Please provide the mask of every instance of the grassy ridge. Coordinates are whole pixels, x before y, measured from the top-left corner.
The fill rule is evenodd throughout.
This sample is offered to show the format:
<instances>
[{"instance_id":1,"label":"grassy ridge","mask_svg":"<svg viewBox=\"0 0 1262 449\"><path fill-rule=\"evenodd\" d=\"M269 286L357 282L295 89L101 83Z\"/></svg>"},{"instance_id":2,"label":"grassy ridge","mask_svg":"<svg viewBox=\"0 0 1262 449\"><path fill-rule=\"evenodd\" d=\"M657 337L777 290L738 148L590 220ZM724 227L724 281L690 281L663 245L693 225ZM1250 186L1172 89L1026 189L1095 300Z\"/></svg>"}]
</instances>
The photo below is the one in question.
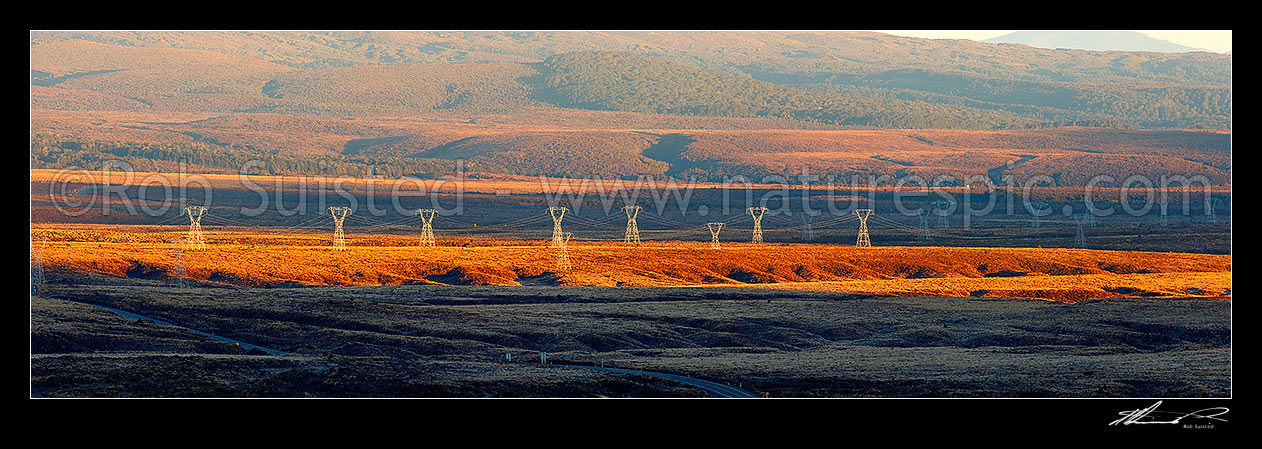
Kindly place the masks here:
<instances>
[{"instance_id":1,"label":"grassy ridge","mask_svg":"<svg viewBox=\"0 0 1262 449\"><path fill-rule=\"evenodd\" d=\"M125 158L140 170L154 170L163 162L186 162L234 172L247 160L264 160L270 174L367 174L372 166L378 174L392 177L421 172L450 171L458 160L465 160L465 170L504 174L612 178L642 175L716 181L739 175L760 179L767 176L790 177L807 174L844 181L850 177L885 177L887 183L915 176L927 181L939 176L982 177L1000 185L1005 174L1020 183L1044 175L1056 186L1086 186L1095 176L1106 175L1115 179L1097 186L1117 185L1133 174L1156 180L1163 176L1204 176L1212 185L1230 185L1230 134L1198 131L1124 131L1082 128L1022 131L924 130L542 130L530 127L509 131L464 125L426 126L422 123L391 127L357 122L320 120L282 115L236 115L168 125L131 125L128 119L110 127L91 127L101 138L77 138L74 131L61 135L36 134L31 145L32 168L99 168L104 159ZM266 148L284 148L274 153L259 151Z\"/></svg>"},{"instance_id":2,"label":"grassy ridge","mask_svg":"<svg viewBox=\"0 0 1262 449\"><path fill-rule=\"evenodd\" d=\"M630 53L595 52L577 52L555 56L545 60L544 97L559 105L569 107L660 113L749 117L777 117L845 125L897 128L993 128L1034 127L1036 122L1009 114L963 108L951 108L898 100L881 101L849 95L831 94L794 89L748 78L707 72L647 56Z\"/></svg>"}]
</instances>

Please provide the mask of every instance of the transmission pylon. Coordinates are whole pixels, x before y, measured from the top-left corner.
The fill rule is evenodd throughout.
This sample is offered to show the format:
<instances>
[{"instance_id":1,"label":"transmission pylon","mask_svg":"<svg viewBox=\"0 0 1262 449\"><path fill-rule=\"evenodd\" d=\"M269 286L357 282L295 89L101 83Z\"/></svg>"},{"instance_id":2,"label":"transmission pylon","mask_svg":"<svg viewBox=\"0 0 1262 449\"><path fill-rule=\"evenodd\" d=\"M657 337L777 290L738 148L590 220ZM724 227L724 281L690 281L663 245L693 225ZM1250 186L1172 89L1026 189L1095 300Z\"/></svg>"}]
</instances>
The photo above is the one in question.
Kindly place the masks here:
<instances>
[{"instance_id":1,"label":"transmission pylon","mask_svg":"<svg viewBox=\"0 0 1262 449\"><path fill-rule=\"evenodd\" d=\"M1033 206L1033 210L1031 212L1032 216L1031 227L1034 228L1039 228L1041 225L1041 216L1040 212L1049 205L1045 202L1039 202L1037 201L1029 203Z\"/></svg>"},{"instance_id":2,"label":"transmission pylon","mask_svg":"<svg viewBox=\"0 0 1262 449\"><path fill-rule=\"evenodd\" d=\"M633 244L638 246L640 242L640 236L636 219L641 208L640 206L624 206L623 209L627 216L627 226L624 238L624 242L628 244Z\"/></svg>"},{"instance_id":3,"label":"transmission pylon","mask_svg":"<svg viewBox=\"0 0 1262 449\"><path fill-rule=\"evenodd\" d=\"M44 270L42 259L42 250L46 247L47 239L42 237L37 242L32 242L31 251L31 294L34 295L38 293L39 287L43 285L45 281Z\"/></svg>"},{"instance_id":4,"label":"transmission pylon","mask_svg":"<svg viewBox=\"0 0 1262 449\"><path fill-rule=\"evenodd\" d=\"M173 287L183 288L187 286L186 277L186 273L183 255L183 250L188 244L187 240L176 240L173 245L172 254L173 263L168 274L168 284Z\"/></svg>"},{"instance_id":5,"label":"transmission pylon","mask_svg":"<svg viewBox=\"0 0 1262 449\"><path fill-rule=\"evenodd\" d=\"M754 223L752 238L752 243L763 243L763 237L761 225L761 221L763 217L768 209L765 207L748 207L747 212L753 217Z\"/></svg>"},{"instance_id":6,"label":"transmission pylon","mask_svg":"<svg viewBox=\"0 0 1262 449\"><path fill-rule=\"evenodd\" d=\"M190 227L186 241L189 249L204 249L205 245L204 239L201 227L200 221L207 209L201 206L187 206L183 209L183 213L189 216L190 222Z\"/></svg>"},{"instance_id":7,"label":"transmission pylon","mask_svg":"<svg viewBox=\"0 0 1262 449\"><path fill-rule=\"evenodd\" d=\"M1162 200L1159 205L1160 210L1159 226L1168 226L1168 204L1165 197L1164 191Z\"/></svg>"},{"instance_id":8,"label":"transmission pylon","mask_svg":"<svg viewBox=\"0 0 1262 449\"><path fill-rule=\"evenodd\" d=\"M866 221L873 211L872 209L857 209L856 213L860 221L859 233L858 234L856 246L861 247L871 247L868 229Z\"/></svg>"},{"instance_id":9,"label":"transmission pylon","mask_svg":"<svg viewBox=\"0 0 1262 449\"><path fill-rule=\"evenodd\" d=\"M1074 245L1076 248L1085 249L1086 245L1085 243L1084 224L1086 220L1084 216L1075 215L1074 219L1077 226L1077 233L1075 239Z\"/></svg>"},{"instance_id":10,"label":"transmission pylon","mask_svg":"<svg viewBox=\"0 0 1262 449\"><path fill-rule=\"evenodd\" d=\"M712 236L710 247L713 249L720 249L719 234L725 223L719 222L712 222L706 224Z\"/></svg>"},{"instance_id":11,"label":"transmission pylon","mask_svg":"<svg viewBox=\"0 0 1262 449\"><path fill-rule=\"evenodd\" d=\"M812 225L815 217L811 215L804 212L802 215L802 219L804 226L802 233L802 238L807 241L813 241L815 237Z\"/></svg>"},{"instance_id":12,"label":"transmission pylon","mask_svg":"<svg viewBox=\"0 0 1262 449\"><path fill-rule=\"evenodd\" d=\"M434 209L420 209L416 211L423 223L419 245L422 246L435 246L435 240L432 227L432 221L437 211Z\"/></svg>"},{"instance_id":13,"label":"transmission pylon","mask_svg":"<svg viewBox=\"0 0 1262 449\"><path fill-rule=\"evenodd\" d=\"M564 238L561 224L564 214L569 210L565 207L549 207L549 213L554 223L552 242L551 246L556 247L560 247L564 246Z\"/></svg>"},{"instance_id":14,"label":"transmission pylon","mask_svg":"<svg viewBox=\"0 0 1262 449\"><path fill-rule=\"evenodd\" d=\"M920 229L919 238L926 241L931 239L929 223L928 217L928 213L929 213L927 209L922 209L920 215Z\"/></svg>"},{"instance_id":15,"label":"transmission pylon","mask_svg":"<svg viewBox=\"0 0 1262 449\"><path fill-rule=\"evenodd\" d=\"M935 201L934 200L935 209L935 213L938 217L938 228L950 228L948 210L949 207L954 204L954 201L949 201L940 199Z\"/></svg>"},{"instance_id":16,"label":"transmission pylon","mask_svg":"<svg viewBox=\"0 0 1262 449\"><path fill-rule=\"evenodd\" d=\"M346 217L351 214L351 209L348 207L329 207L329 211L333 218L335 225L333 240L333 247L338 250L345 250L346 246L345 237L343 229L343 223Z\"/></svg>"},{"instance_id":17,"label":"transmission pylon","mask_svg":"<svg viewBox=\"0 0 1262 449\"><path fill-rule=\"evenodd\" d=\"M557 258L557 268L561 270L569 270L571 267L568 251L568 242L572 236L572 232L565 233L561 241Z\"/></svg>"}]
</instances>

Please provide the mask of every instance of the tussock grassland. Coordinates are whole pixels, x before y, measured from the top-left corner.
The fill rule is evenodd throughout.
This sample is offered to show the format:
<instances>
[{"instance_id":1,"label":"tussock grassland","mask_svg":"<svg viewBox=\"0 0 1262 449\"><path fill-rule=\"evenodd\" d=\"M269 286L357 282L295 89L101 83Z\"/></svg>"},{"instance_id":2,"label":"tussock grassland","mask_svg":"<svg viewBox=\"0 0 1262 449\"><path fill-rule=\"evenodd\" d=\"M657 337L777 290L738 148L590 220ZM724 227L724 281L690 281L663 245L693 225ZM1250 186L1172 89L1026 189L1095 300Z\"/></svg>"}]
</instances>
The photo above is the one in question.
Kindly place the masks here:
<instances>
[{"instance_id":1,"label":"tussock grassland","mask_svg":"<svg viewBox=\"0 0 1262 449\"><path fill-rule=\"evenodd\" d=\"M383 234L350 236L347 251L332 250L327 233L210 232L206 249L182 252L186 273L193 282L242 286L354 286L418 284L451 285L670 286L729 285L854 292L910 296L985 296L1026 297L1070 302L1109 297L1222 297L1231 295L1231 257L1226 255L1036 248L884 247L861 248L833 245L724 243L722 249L712 250L706 242L648 242L636 248L619 242L571 242L568 249L572 270L556 269L558 249L546 247L547 242L478 238L443 240L435 247L418 247L413 236ZM92 274L158 280L168 280L175 259L172 242L184 234L147 228L116 229L34 229L33 235L50 240L43 252L45 269L58 275Z\"/></svg>"},{"instance_id":2,"label":"tussock grassland","mask_svg":"<svg viewBox=\"0 0 1262 449\"><path fill-rule=\"evenodd\" d=\"M438 113L338 119L262 113L235 113L204 120L189 120L188 114L89 113L32 109L32 128L38 132L114 142L120 146L198 141L268 154L321 156L344 155L439 159L462 158L481 163L486 171L505 174L562 176L675 175L712 180L739 174L758 178L772 174L784 176L798 175L805 168L816 176L885 175L896 179L914 175L920 178L982 176L1004 167L1019 183L1039 175L1054 176L1060 186L1084 186L1094 175L1107 174L1120 181L1134 174L1156 179L1163 175L1204 176L1214 185L1230 184L1230 133L1211 131L1123 131L1101 128L1066 128L1027 131L818 129L808 130L780 123L723 122L692 124L671 119L643 120L632 114L626 117L570 112L556 113L545 108L532 115L549 118L559 114L570 119L528 119L507 115ZM46 97L58 97L46 88L35 91L35 108ZM98 99L117 103L131 101L120 97Z\"/></svg>"},{"instance_id":3,"label":"tussock grassland","mask_svg":"<svg viewBox=\"0 0 1262 449\"><path fill-rule=\"evenodd\" d=\"M700 390L645 378L540 365L540 350L554 363L596 365L683 374L783 397L1226 397L1231 395L1231 305L1225 302L1200 299L1114 299L1073 304L1015 299L892 297L772 289L635 287L631 288L434 286L383 286L260 289L174 288L125 279L117 285L50 285L32 300L32 391L39 396L394 397L441 396L698 396ZM175 328L125 320L88 306L45 298L68 299L113 307L286 352L282 357L242 354L239 348Z\"/></svg>"}]
</instances>

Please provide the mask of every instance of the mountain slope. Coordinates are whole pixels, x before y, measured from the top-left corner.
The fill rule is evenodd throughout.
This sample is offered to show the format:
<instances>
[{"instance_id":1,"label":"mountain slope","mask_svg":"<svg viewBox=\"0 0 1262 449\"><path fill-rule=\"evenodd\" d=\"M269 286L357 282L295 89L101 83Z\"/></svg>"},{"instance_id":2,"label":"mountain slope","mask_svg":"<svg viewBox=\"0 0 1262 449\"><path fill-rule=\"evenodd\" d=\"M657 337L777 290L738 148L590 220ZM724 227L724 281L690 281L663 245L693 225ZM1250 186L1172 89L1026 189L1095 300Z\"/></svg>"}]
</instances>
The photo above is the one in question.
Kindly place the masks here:
<instances>
[{"instance_id":1,"label":"mountain slope","mask_svg":"<svg viewBox=\"0 0 1262 449\"><path fill-rule=\"evenodd\" d=\"M464 63L501 62L514 63L537 62L558 54L579 51L617 51L664 57L672 61L719 73L842 74L861 75L902 68L948 69L989 77L1043 81L1093 82L1131 80L1210 84L1230 84L1230 56L1210 53L1179 54L1159 53L1114 54L1080 50L1056 50L1016 45L997 45L967 40L922 39L867 32L723 31L664 32L639 31L403 32L338 31L334 32L279 31L267 32L163 31L126 32L122 31L77 32L71 31L32 31L31 44L76 39L127 47L209 50L299 68L321 68L352 65L449 62Z\"/></svg>"},{"instance_id":2,"label":"mountain slope","mask_svg":"<svg viewBox=\"0 0 1262 449\"><path fill-rule=\"evenodd\" d=\"M1037 122L1006 113L897 100L876 100L850 95L824 93L791 88L749 78L707 72L652 57L630 53L598 52L574 52L545 59L542 97L563 107L660 113L750 117L779 117L835 124L897 128L1016 128L1037 126Z\"/></svg>"},{"instance_id":3,"label":"mountain slope","mask_svg":"<svg viewBox=\"0 0 1262 449\"><path fill-rule=\"evenodd\" d=\"M517 79L537 75L534 70L522 64L485 63L481 64L413 64L369 65L295 71L277 76L262 87L262 92L277 101L276 111L281 111L354 115L390 113L413 113L440 110L491 112L514 112L543 104L530 99L532 87Z\"/></svg>"},{"instance_id":4,"label":"mountain slope","mask_svg":"<svg viewBox=\"0 0 1262 449\"><path fill-rule=\"evenodd\" d=\"M1101 51L1137 51L1175 53L1196 52L1208 52L1209 50L1184 46L1166 40L1156 39L1142 33L1131 31L1020 31L981 41L988 43L1008 43L1021 44L1043 48L1062 48Z\"/></svg>"},{"instance_id":5,"label":"mountain slope","mask_svg":"<svg viewBox=\"0 0 1262 449\"><path fill-rule=\"evenodd\" d=\"M1129 166L1146 175L1202 174L1216 183L1230 183L1231 132L1193 132L1181 128L1231 129L1231 56L1206 53L1105 52L908 38L861 32L633 32L32 32L31 37L31 133L55 140L32 146L32 163L45 167L91 166L113 156L166 168L181 161L228 170L245 158L266 158L278 172L323 172L321 157L357 174L378 163L393 169L373 173L433 172L467 159L469 169L519 174L629 176L793 176L805 167L820 175L888 175L893 178L1000 172L1020 177L1044 170L1066 185L1081 183L1099 170L1124 180ZM1017 160L1028 161L1006 172L1002 167ZM197 156L212 146L223 154ZM1124 128L1176 128L1159 131Z\"/></svg>"},{"instance_id":6,"label":"mountain slope","mask_svg":"<svg viewBox=\"0 0 1262 449\"><path fill-rule=\"evenodd\" d=\"M959 40L916 39L866 32L365 32L351 31L329 32L57 32L31 33L32 85L84 93L91 100L75 100L76 93L42 89L32 103L42 108L76 110L113 107L188 112L279 112L331 115L443 111L475 113L532 114L541 99L573 108L579 98L556 97L558 86L541 86L538 79L539 62L569 54L625 54L652 58L673 66L670 73L659 70L652 76L683 74L669 86L636 92L659 95L683 95L688 98L654 99L654 106L609 103L608 98L591 108L731 116L777 117L821 123L878 126L1005 128L1046 125L1230 128L1231 56L1206 53L1107 52L1047 49ZM624 74L593 67L583 81L609 87ZM735 103L704 82L758 94ZM829 103L844 104L848 112L829 111ZM752 79L793 89L778 89L748 81ZM635 64L631 68L655 70L656 64ZM599 81L594 75L614 77Z\"/></svg>"}]
</instances>

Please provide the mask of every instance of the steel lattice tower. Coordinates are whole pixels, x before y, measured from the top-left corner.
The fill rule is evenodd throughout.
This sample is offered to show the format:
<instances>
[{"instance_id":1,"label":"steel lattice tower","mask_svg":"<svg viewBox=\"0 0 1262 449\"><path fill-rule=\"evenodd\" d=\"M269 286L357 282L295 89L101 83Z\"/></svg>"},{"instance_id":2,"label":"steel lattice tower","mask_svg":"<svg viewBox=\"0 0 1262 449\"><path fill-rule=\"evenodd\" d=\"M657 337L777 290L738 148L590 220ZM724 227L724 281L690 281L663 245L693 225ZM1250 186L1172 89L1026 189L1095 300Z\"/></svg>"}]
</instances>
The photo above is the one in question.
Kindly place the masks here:
<instances>
[{"instance_id":1,"label":"steel lattice tower","mask_svg":"<svg viewBox=\"0 0 1262 449\"><path fill-rule=\"evenodd\" d=\"M570 233L565 233L561 241L557 258L557 268L563 270L567 270L571 269L568 251L568 242L572 236L572 232Z\"/></svg>"},{"instance_id":2,"label":"steel lattice tower","mask_svg":"<svg viewBox=\"0 0 1262 449\"><path fill-rule=\"evenodd\" d=\"M930 240L931 238L928 216L928 210L922 208L920 215L920 231L919 238L922 240Z\"/></svg>"},{"instance_id":3,"label":"steel lattice tower","mask_svg":"<svg viewBox=\"0 0 1262 449\"><path fill-rule=\"evenodd\" d=\"M858 234L856 246L861 247L871 247L867 224L867 220L874 210L870 209L857 209L856 213L860 221L859 234Z\"/></svg>"},{"instance_id":4,"label":"steel lattice tower","mask_svg":"<svg viewBox=\"0 0 1262 449\"><path fill-rule=\"evenodd\" d=\"M815 217L804 212L802 215L802 219L804 226L802 233L802 238L807 241L813 241L815 237L812 225Z\"/></svg>"},{"instance_id":5,"label":"steel lattice tower","mask_svg":"<svg viewBox=\"0 0 1262 449\"><path fill-rule=\"evenodd\" d=\"M1163 189L1161 201L1159 205L1160 209L1160 217L1159 222L1160 226L1168 226L1168 203L1165 191Z\"/></svg>"},{"instance_id":6,"label":"steel lattice tower","mask_svg":"<svg viewBox=\"0 0 1262 449\"><path fill-rule=\"evenodd\" d=\"M172 256L173 260L172 266L168 274L169 286L183 288L187 286L186 277L186 273L183 256L183 249L188 244L187 240L174 240Z\"/></svg>"},{"instance_id":7,"label":"steel lattice tower","mask_svg":"<svg viewBox=\"0 0 1262 449\"><path fill-rule=\"evenodd\" d=\"M38 291L39 286L43 285L45 281L44 270L42 259L42 252L45 247L47 242L47 238L40 238L38 246L32 241L31 252L31 294L35 295Z\"/></svg>"},{"instance_id":8,"label":"steel lattice tower","mask_svg":"<svg viewBox=\"0 0 1262 449\"><path fill-rule=\"evenodd\" d=\"M1084 216L1075 215L1074 219L1077 226L1077 233L1075 237L1074 245L1076 248L1085 249L1086 245L1085 243L1084 224L1086 220Z\"/></svg>"},{"instance_id":9,"label":"steel lattice tower","mask_svg":"<svg viewBox=\"0 0 1262 449\"><path fill-rule=\"evenodd\" d=\"M624 238L624 242L628 244L633 244L638 246L640 242L640 236L636 219L641 208L640 206L624 206L623 209L626 214L628 219L627 226Z\"/></svg>"},{"instance_id":10,"label":"steel lattice tower","mask_svg":"<svg viewBox=\"0 0 1262 449\"><path fill-rule=\"evenodd\" d=\"M1031 212L1032 217L1031 228L1039 228L1041 225L1041 216L1040 212L1047 207L1048 203L1036 201L1037 202L1030 202L1033 209Z\"/></svg>"},{"instance_id":11,"label":"steel lattice tower","mask_svg":"<svg viewBox=\"0 0 1262 449\"><path fill-rule=\"evenodd\" d=\"M748 207L747 212L753 217L754 223L753 233L751 242L756 243L763 243L763 237L761 225L761 221L763 217L768 209L765 207Z\"/></svg>"},{"instance_id":12,"label":"steel lattice tower","mask_svg":"<svg viewBox=\"0 0 1262 449\"><path fill-rule=\"evenodd\" d=\"M335 227L333 239L333 247L338 250L345 250L346 246L345 237L343 229L343 223L346 217L351 214L351 209L348 207L329 207L329 211L334 219Z\"/></svg>"},{"instance_id":13,"label":"steel lattice tower","mask_svg":"<svg viewBox=\"0 0 1262 449\"><path fill-rule=\"evenodd\" d=\"M432 227L432 222L436 213L436 209L420 209L416 211L423 223L419 246L435 246L435 240Z\"/></svg>"},{"instance_id":14,"label":"steel lattice tower","mask_svg":"<svg viewBox=\"0 0 1262 449\"><path fill-rule=\"evenodd\" d=\"M706 224L712 236L710 247L713 249L720 249L720 244L718 236L721 230L725 223L719 222L712 222Z\"/></svg>"},{"instance_id":15,"label":"steel lattice tower","mask_svg":"<svg viewBox=\"0 0 1262 449\"><path fill-rule=\"evenodd\" d=\"M564 207L549 207L549 213L554 223L552 242L551 246L556 247L564 247L564 238L561 224L564 216L568 209Z\"/></svg>"},{"instance_id":16,"label":"steel lattice tower","mask_svg":"<svg viewBox=\"0 0 1262 449\"><path fill-rule=\"evenodd\" d=\"M948 201L939 199L939 200L934 201L935 209L935 214L938 215L938 228L950 228L949 216L947 213L947 209L954 204L954 201Z\"/></svg>"},{"instance_id":17,"label":"steel lattice tower","mask_svg":"<svg viewBox=\"0 0 1262 449\"><path fill-rule=\"evenodd\" d=\"M201 206L187 206L183 209L183 213L188 215L190 220L190 227L186 241L189 249L204 249L205 245L204 239L201 227L200 221L207 209Z\"/></svg>"}]
</instances>

